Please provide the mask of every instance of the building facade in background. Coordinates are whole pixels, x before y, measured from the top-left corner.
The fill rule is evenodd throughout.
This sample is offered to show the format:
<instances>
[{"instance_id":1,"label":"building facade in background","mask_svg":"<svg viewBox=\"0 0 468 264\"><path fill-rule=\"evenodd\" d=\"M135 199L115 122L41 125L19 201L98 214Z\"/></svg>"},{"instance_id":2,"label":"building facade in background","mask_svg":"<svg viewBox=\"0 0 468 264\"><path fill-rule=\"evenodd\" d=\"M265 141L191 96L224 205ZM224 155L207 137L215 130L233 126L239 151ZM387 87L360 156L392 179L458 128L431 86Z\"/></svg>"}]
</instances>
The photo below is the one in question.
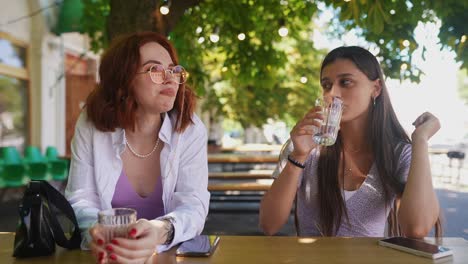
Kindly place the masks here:
<instances>
[{"instance_id":1,"label":"building facade in background","mask_svg":"<svg viewBox=\"0 0 468 264\"><path fill-rule=\"evenodd\" d=\"M38 146L44 150L48 146L56 146L61 154L69 154L69 145L73 132L75 122L84 103L85 98L94 87L96 83L97 56L89 51L88 38L77 33L62 33L58 35L52 32L59 22L58 17L64 2L32 0L26 1L16 1L0 0L0 71L0 146L16 146L20 151L29 145Z\"/></svg>"}]
</instances>

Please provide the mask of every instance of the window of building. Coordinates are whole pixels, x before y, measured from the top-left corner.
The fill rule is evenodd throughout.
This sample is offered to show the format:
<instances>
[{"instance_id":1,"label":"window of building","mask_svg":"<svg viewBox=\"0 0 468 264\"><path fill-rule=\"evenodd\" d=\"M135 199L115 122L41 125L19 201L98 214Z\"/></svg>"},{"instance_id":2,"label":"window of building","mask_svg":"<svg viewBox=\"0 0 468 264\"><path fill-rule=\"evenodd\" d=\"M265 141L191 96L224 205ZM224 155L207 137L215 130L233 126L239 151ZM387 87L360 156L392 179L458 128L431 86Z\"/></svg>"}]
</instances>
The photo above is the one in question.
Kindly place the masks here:
<instances>
[{"instance_id":1,"label":"window of building","mask_svg":"<svg viewBox=\"0 0 468 264\"><path fill-rule=\"evenodd\" d=\"M24 43L15 39L6 33L0 32L0 146L15 146L21 151L29 141L29 86L29 81L27 69L27 45Z\"/></svg>"},{"instance_id":2,"label":"window of building","mask_svg":"<svg viewBox=\"0 0 468 264\"><path fill-rule=\"evenodd\" d=\"M0 63L14 67L21 68L26 68L26 49L23 47L18 46L14 44L10 41L6 39L1 39L0 37Z\"/></svg>"}]
</instances>

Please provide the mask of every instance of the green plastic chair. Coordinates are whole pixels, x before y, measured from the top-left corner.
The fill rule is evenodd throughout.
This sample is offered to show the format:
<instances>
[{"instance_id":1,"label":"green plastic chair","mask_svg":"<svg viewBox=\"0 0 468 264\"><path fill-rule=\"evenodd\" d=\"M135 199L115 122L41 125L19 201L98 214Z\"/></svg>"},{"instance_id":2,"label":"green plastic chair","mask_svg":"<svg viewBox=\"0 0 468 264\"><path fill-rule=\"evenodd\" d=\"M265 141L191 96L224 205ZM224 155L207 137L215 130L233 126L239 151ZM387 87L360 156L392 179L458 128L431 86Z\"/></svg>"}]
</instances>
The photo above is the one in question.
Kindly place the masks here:
<instances>
[{"instance_id":1,"label":"green plastic chair","mask_svg":"<svg viewBox=\"0 0 468 264\"><path fill-rule=\"evenodd\" d=\"M1 154L0 156L0 192L3 192L3 188L7 187L6 186L3 179L3 169L4 163L2 158L1 160ZM0 193L0 197L3 197L2 193L1 195ZM0 201L2 201L1 199Z\"/></svg>"},{"instance_id":2,"label":"green plastic chair","mask_svg":"<svg viewBox=\"0 0 468 264\"><path fill-rule=\"evenodd\" d=\"M1 150L1 157L5 164L8 163L22 163L22 159L18 151L15 147L2 147Z\"/></svg>"},{"instance_id":3,"label":"green plastic chair","mask_svg":"<svg viewBox=\"0 0 468 264\"><path fill-rule=\"evenodd\" d=\"M28 146L25 150L24 156L24 160L27 162L47 162L47 159L43 156L38 147L34 146Z\"/></svg>"},{"instance_id":4,"label":"green plastic chair","mask_svg":"<svg viewBox=\"0 0 468 264\"><path fill-rule=\"evenodd\" d=\"M21 157L19 153L15 147L2 147L0 149L1 157L3 161L3 164L0 177L2 180L2 184L6 187L18 187L26 185L27 181L27 177L25 177L25 166Z\"/></svg>"},{"instance_id":5,"label":"green plastic chair","mask_svg":"<svg viewBox=\"0 0 468 264\"><path fill-rule=\"evenodd\" d=\"M6 187L18 187L26 185L27 181L27 179L25 176L25 166L22 164L4 164L2 174L2 178Z\"/></svg>"},{"instance_id":6,"label":"green plastic chair","mask_svg":"<svg viewBox=\"0 0 468 264\"><path fill-rule=\"evenodd\" d=\"M33 146L29 146L25 149L24 156L24 160L26 167L26 173L29 178L33 180L47 180L50 178L48 174L49 166L47 159L43 156L38 147Z\"/></svg>"},{"instance_id":7,"label":"green plastic chair","mask_svg":"<svg viewBox=\"0 0 468 264\"><path fill-rule=\"evenodd\" d=\"M58 152L56 148L57 147L49 146L46 149L46 156L48 160L58 159Z\"/></svg>"},{"instance_id":8,"label":"green plastic chair","mask_svg":"<svg viewBox=\"0 0 468 264\"><path fill-rule=\"evenodd\" d=\"M58 152L56 148L52 146L48 146L46 149L46 157L49 163L49 172L52 177L53 180L61 181L65 181L68 177L69 167L69 161L58 157Z\"/></svg>"}]
</instances>

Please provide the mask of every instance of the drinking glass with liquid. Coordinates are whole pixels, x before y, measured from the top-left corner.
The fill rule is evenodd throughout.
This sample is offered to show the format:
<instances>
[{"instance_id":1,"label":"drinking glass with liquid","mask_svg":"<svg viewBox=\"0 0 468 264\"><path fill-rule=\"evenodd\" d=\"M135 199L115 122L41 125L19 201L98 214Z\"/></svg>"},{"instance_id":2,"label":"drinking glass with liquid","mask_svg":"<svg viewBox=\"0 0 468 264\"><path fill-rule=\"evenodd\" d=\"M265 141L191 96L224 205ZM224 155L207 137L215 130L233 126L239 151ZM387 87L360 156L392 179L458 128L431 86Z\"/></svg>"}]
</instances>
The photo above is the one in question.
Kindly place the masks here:
<instances>
[{"instance_id":1,"label":"drinking glass with liquid","mask_svg":"<svg viewBox=\"0 0 468 264\"><path fill-rule=\"evenodd\" d=\"M342 114L343 101L337 97L332 97L327 100L321 98L317 99L315 105L322 107L322 113L324 118L321 123L321 126L317 130L317 131L313 136L314 143L325 146L329 146L333 145L336 141L338 132L340 127L340 123Z\"/></svg>"},{"instance_id":2,"label":"drinking glass with liquid","mask_svg":"<svg viewBox=\"0 0 468 264\"><path fill-rule=\"evenodd\" d=\"M115 237L123 237L127 238L129 232L128 228L130 224L135 223L137 219L137 213L134 209L126 208L114 208L106 210L100 211L98 214L98 223L102 226L106 244Z\"/></svg>"}]
</instances>

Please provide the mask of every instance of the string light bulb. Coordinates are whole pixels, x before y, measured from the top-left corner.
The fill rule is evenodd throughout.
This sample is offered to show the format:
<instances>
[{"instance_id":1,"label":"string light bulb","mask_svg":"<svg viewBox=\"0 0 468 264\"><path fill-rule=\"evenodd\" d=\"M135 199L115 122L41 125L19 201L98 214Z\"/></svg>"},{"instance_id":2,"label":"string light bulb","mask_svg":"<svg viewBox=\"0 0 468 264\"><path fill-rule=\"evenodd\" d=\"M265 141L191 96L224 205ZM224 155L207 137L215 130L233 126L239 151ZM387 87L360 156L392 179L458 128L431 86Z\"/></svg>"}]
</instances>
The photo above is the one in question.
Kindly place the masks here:
<instances>
[{"instance_id":1,"label":"string light bulb","mask_svg":"<svg viewBox=\"0 0 468 264\"><path fill-rule=\"evenodd\" d=\"M402 43L404 47L406 47L410 46L410 41L406 40L405 39Z\"/></svg>"},{"instance_id":2,"label":"string light bulb","mask_svg":"<svg viewBox=\"0 0 468 264\"><path fill-rule=\"evenodd\" d=\"M285 26L281 26L278 31L278 33L281 37L285 37L287 36L289 32L287 28Z\"/></svg>"},{"instance_id":3,"label":"string light bulb","mask_svg":"<svg viewBox=\"0 0 468 264\"><path fill-rule=\"evenodd\" d=\"M220 38L219 35L219 29L217 26L214 31L212 31L214 32L210 34L209 38L211 42L216 43L218 42Z\"/></svg>"},{"instance_id":4,"label":"string light bulb","mask_svg":"<svg viewBox=\"0 0 468 264\"><path fill-rule=\"evenodd\" d=\"M239 40L243 41L244 39L245 41L246 35L243 33L239 33L241 34L237 34L239 35L237 36Z\"/></svg>"},{"instance_id":5,"label":"string light bulb","mask_svg":"<svg viewBox=\"0 0 468 264\"><path fill-rule=\"evenodd\" d=\"M212 33L209 37L211 42L216 43L219 41L219 35L215 33Z\"/></svg>"},{"instance_id":6,"label":"string light bulb","mask_svg":"<svg viewBox=\"0 0 468 264\"><path fill-rule=\"evenodd\" d=\"M280 28L278 30L278 34L282 37L286 37L288 34L289 33L288 30L285 25L285 21L284 19L280 19L279 22Z\"/></svg>"},{"instance_id":7,"label":"string light bulb","mask_svg":"<svg viewBox=\"0 0 468 264\"><path fill-rule=\"evenodd\" d=\"M169 14L170 10L170 0L168 1L164 1L164 3L160 8L160 10L159 8L161 14L164 15L165 15Z\"/></svg>"}]
</instances>

